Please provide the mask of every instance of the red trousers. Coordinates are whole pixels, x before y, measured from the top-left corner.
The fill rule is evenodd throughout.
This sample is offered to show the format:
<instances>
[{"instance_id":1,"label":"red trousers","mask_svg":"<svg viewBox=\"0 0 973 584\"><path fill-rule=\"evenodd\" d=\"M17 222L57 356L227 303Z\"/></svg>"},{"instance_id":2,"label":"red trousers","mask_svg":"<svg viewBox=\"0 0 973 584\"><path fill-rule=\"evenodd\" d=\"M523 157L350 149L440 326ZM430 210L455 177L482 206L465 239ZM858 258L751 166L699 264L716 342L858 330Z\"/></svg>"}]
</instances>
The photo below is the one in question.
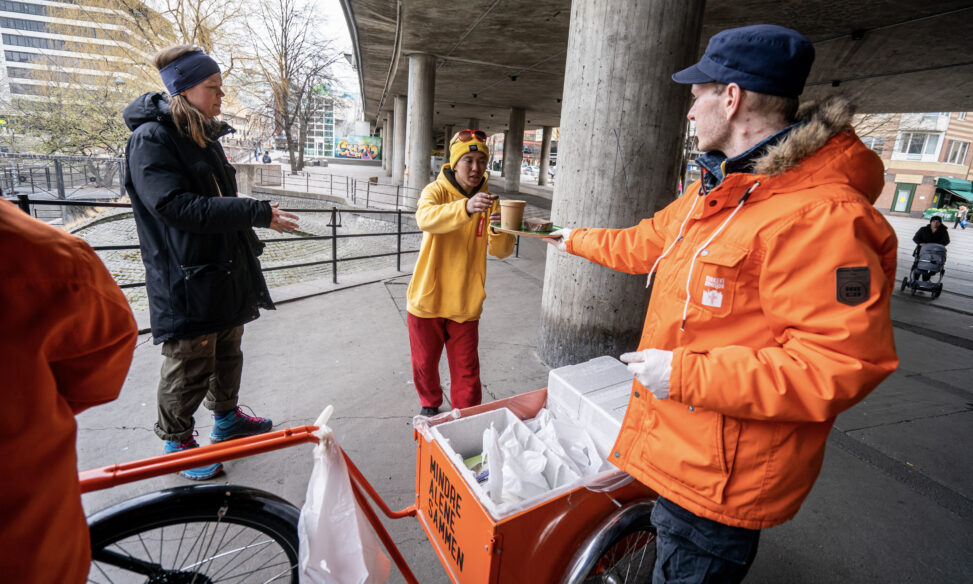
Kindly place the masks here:
<instances>
[{"instance_id":1,"label":"red trousers","mask_svg":"<svg viewBox=\"0 0 973 584\"><path fill-rule=\"evenodd\" d=\"M445 345L450 375L450 399L452 408L464 408L481 404L481 384L479 374L478 345L478 320L461 323L442 318L420 318L409 313L407 317L414 382L422 407L440 407L443 401L439 372L439 362Z\"/></svg>"}]
</instances>

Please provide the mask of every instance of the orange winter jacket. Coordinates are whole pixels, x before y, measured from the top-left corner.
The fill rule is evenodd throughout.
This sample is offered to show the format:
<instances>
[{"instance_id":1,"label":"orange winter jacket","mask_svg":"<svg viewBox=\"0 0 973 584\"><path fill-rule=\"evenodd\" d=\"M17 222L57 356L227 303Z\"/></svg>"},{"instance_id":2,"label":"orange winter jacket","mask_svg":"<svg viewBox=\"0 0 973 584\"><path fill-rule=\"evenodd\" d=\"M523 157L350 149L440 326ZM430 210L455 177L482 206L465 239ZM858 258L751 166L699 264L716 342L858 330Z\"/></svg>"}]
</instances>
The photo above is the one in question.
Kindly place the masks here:
<instances>
[{"instance_id":1,"label":"orange winter jacket","mask_svg":"<svg viewBox=\"0 0 973 584\"><path fill-rule=\"evenodd\" d=\"M836 416L862 399L898 366L890 317L890 294L894 283L897 243L893 230L872 205L883 185L883 163L851 132L849 109L838 101L809 109L808 120L759 158L754 174L730 173L718 187L703 195L698 181L682 197L637 226L625 229L575 229L567 243L568 251L622 272L647 275L658 261L639 349L654 348L673 351L669 399L659 400L635 381L626 417L609 460L665 497L698 515L729 525L759 530L791 519L809 492L821 468L826 440Z\"/></svg>"},{"instance_id":2,"label":"orange winter jacket","mask_svg":"<svg viewBox=\"0 0 973 584\"><path fill-rule=\"evenodd\" d=\"M470 217L466 210L467 198L456 189L444 175L450 165L444 165L437 179L423 189L417 205L416 219L423 236L415 268L407 293L407 312L421 318L446 318L460 323L479 319L485 295L486 253L502 259L513 253L514 237L508 234L495 233L486 222L479 237L477 233L481 216L489 222L489 213L477 213ZM491 212L500 210L499 201L494 201ZM488 193L486 177L480 191Z\"/></svg>"},{"instance_id":3,"label":"orange winter jacket","mask_svg":"<svg viewBox=\"0 0 973 584\"><path fill-rule=\"evenodd\" d=\"M0 477L0 581L21 584L78 583L86 581L90 563L89 535L81 501L75 446L76 425L74 416L87 408L117 398L133 356L137 327L125 297L94 251L85 242L34 219L10 203L0 200L0 351L3 367L0 385Z\"/></svg>"}]
</instances>

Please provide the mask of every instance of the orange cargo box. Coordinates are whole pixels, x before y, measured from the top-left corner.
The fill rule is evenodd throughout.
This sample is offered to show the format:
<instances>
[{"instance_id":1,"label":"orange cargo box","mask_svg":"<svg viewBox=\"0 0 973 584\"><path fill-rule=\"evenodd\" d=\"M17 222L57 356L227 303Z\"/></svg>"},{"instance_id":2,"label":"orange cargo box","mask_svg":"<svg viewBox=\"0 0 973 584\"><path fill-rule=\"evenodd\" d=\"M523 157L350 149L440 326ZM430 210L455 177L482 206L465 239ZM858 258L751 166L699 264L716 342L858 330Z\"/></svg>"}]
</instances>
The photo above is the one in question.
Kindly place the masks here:
<instances>
[{"instance_id":1,"label":"orange cargo box","mask_svg":"<svg viewBox=\"0 0 973 584\"><path fill-rule=\"evenodd\" d=\"M452 581L457 584L516 583L535 584L561 581L569 568L568 561L581 546L587 536L606 518L624 504L635 500L655 498L655 493L635 480L614 488L596 491L583 484L564 490L554 490L550 497L529 506L496 519L478 498L456 463L436 440L429 439L417 430L415 436L417 446L416 497L417 516ZM543 389L460 411L465 418L506 407L521 420L533 418L546 403L547 391ZM453 421L448 416L428 421L430 427Z\"/></svg>"}]
</instances>

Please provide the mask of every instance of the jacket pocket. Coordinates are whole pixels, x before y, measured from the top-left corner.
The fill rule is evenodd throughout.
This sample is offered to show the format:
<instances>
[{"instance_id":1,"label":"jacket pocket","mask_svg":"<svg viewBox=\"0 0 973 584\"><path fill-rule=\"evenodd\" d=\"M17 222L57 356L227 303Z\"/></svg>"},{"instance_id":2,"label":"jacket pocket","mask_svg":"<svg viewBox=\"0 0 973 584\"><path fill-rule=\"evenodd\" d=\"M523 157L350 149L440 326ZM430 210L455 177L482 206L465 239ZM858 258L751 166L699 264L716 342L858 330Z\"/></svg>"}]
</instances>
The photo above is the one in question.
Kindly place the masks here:
<instances>
[{"instance_id":1,"label":"jacket pocket","mask_svg":"<svg viewBox=\"0 0 973 584\"><path fill-rule=\"evenodd\" d=\"M740 432L740 421L715 412L673 403L656 403L647 423L643 455L645 464L656 469L677 482L687 486L697 493L722 505L724 489L733 471Z\"/></svg>"},{"instance_id":2,"label":"jacket pocket","mask_svg":"<svg viewBox=\"0 0 973 584\"><path fill-rule=\"evenodd\" d=\"M730 314L739 280L740 271L748 251L744 248L729 244L711 245L698 254L690 288L692 303L706 312L721 317Z\"/></svg>"},{"instance_id":3,"label":"jacket pocket","mask_svg":"<svg viewBox=\"0 0 973 584\"><path fill-rule=\"evenodd\" d=\"M236 318L243 308L242 296L229 263L212 263L192 266L183 266L186 307L186 314L191 322L209 322L225 324Z\"/></svg>"}]
</instances>

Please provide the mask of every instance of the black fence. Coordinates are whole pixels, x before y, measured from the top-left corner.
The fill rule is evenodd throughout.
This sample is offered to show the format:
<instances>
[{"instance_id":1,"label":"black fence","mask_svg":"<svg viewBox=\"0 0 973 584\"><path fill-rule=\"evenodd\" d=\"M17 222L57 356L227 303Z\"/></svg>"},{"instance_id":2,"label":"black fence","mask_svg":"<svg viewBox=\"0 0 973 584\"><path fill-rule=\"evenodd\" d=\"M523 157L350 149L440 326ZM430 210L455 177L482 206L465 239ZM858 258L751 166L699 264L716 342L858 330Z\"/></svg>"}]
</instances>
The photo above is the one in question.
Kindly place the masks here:
<instances>
[{"instance_id":1,"label":"black fence","mask_svg":"<svg viewBox=\"0 0 973 584\"><path fill-rule=\"evenodd\" d=\"M340 209L336 207L318 209L302 207L303 208L285 208L281 210L299 213L325 213L330 215L328 226L330 230L330 235L317 235L293 236L261 239L266 244L272 245L276 244L312 241L331 241L331 255L330 259L277 265L262 268L264 272L304 268L312 266L330 265L332 283L338 284L339 263L385 257L394 257L397 271L402 271L402 256L419 252L418 248L404 249L403 240L405 236L422 234L421 230L406 230L403 225L403 215L410 216L410 212L400 209L390 210ZM338 229L342 227L342 214L393 216L394 230L390 232L339 234ZM75 207L131 208L131 204L118 202L34 199L26 195L18 195L14 202L26 213L36 216L41 208L54 206ZM376 253L339 258L337 242L357 238L383 238L395 237L396 247L394 252ZM139 245L96 245L91 247L97 252L139 250ZM143 287L146 282L125 282L119 284L122 289Z\"/></svg>"},{"instance_id":2,"label":"black fence","mask_svg":"<svg viewBox=\"0 0 973 584\"><path fill-rule=\"evenodd\" d=\"M124 196L124 158L100 158L0 153L0 190L6 198L27 195L36 200L60 200L81 199L99 201L113 201ZM36 216L45 221L60 219L66 225L74 219L71 206L52 206L43 208Z\"/></svg>"}]
</instances>

